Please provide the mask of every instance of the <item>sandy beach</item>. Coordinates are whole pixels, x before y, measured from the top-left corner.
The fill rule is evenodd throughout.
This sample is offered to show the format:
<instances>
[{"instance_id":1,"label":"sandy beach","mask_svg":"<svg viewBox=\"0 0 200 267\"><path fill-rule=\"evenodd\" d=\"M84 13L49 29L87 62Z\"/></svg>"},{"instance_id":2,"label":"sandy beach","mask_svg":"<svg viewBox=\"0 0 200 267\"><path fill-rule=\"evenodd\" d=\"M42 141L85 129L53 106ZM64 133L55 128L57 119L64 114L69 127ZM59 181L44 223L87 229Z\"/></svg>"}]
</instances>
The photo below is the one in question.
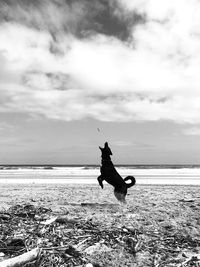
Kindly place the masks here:
<instances>
[{"instance_id":1,"label":"sandy beach","mask_svg":"<svg viewBox=\"0 0 200 267\"><path fill-rule=\"evenodd\" d=\"M200 1L116 0L0 0L0 267L200 267L200 69ZM126 203L121 203L117 199L123 201L126 193Z\"/></svg>"},{"instance_id":2,"label":"sandy beach","mask_svg":"<svg viewBox=\"0 0 200 267\"><path fill-rule=\"evenodd\" d=\"M108 229L111 231L117 228L137 234L138 251L133 251L125 249L127 244L125 240L120 240L115 247L106 242L107 250L103 251L99 249L88 255L86 260L96 266L148 266L199 266L197 265L188 265L196 259L195 264L199 264L200 254L200 205L199 186L147 185L137 185L128 192L126 205L120 205L114 197L112 186L106 185L104 191L98 185L48 184L1 184L0 193L0 208L2 212L17 204L23 205L28 203L36 206L43 206L51 209L52 211L49 217L62 214L68 214L69 217L86 222L90 221L99 229ZM93 246L99 243L105 243L103 237L98 242L94 242ZM77 265L59 265L57 266L75 266ZM134 238L134 236L129 235L130 238ZM187 261L184 265L180 265Z\"/></svg>"}]
</instances>

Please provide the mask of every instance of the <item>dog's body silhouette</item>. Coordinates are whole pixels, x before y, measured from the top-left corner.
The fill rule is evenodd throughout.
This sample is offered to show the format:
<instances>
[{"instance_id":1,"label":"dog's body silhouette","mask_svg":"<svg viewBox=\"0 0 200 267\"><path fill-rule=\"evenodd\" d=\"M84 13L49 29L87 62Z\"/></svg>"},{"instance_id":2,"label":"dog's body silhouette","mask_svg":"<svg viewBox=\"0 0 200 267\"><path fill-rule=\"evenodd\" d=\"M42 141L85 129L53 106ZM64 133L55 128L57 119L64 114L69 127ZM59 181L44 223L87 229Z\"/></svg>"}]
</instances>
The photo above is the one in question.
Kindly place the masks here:
<instances>
[{"instance_id":1,"label":"dog's body silhouette","mask_svg":"<svg viewBox=\"0 0 200 267\"><path fill-rule=\"evenodd\" d=\"M100 170L101 174L97 179L99 183L103 190L103 180L110 184L114 187L114 194L117 199L118 200L124 203L126 202L125 197L127 193L127 189L135 185L136 181L134 177L132 176L127 176L127 177L123 179L117 171L114 166L111 160L111 157L112 153L110 148L109 147L107 141L104 145L104 148L100 147L99 147L102 153L101 157L101 159L102 157ZM131 183L127 184L126 181L131 179Z\"/></svg>"}]
</instances>

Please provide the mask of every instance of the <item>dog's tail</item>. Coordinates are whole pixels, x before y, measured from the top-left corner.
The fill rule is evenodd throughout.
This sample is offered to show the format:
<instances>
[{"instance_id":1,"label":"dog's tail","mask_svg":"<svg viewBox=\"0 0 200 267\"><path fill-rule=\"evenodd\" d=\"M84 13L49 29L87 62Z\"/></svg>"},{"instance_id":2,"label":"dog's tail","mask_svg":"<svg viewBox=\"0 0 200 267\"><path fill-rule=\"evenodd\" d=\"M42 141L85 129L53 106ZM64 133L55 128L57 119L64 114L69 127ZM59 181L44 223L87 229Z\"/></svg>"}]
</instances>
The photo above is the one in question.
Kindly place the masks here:
<instances>
[{"instance_id":1,"label":"dog's tail","mask_svg":"<svg viewBox=\"0 0 200 267\"><path fill-rule=\"evenodd\" d=\"M128 176L124 178L125 183L127 180L131 180L131 183L126 183L127 187L128 188L129 188L135 185L136 181L136 179L132 176Z\"/></svg>"}]
</instances>

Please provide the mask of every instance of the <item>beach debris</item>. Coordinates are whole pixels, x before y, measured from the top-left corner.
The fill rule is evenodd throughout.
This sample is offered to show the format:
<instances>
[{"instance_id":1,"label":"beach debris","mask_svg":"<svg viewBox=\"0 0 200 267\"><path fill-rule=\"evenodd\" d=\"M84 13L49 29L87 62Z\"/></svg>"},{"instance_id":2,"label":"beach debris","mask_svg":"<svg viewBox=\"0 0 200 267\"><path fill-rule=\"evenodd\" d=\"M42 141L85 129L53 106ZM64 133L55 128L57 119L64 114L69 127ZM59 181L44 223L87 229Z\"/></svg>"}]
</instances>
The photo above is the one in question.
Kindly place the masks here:
<instances>
[{"instance_id":1,"label":"beach debris","mask_svg":"<svg viewBox=\"0 0 200 267\"><path fill-rule=\"evenodd\" d=\"M131 252L129 253L135 254L141 249L142 245L142 241L140 240L138 240L137 236L134 237L128 236L123 240L125 242L127 249Z\"/></svg>"},{"instance_id":2,"label":"beach debris","mask_svg":"<svg viewBox=\"0 0 200 267\"><path fill-rule=\"evenodd\" d=\"M182 256L186 258L190 258L194 257L198 259L199 261L200 259L200 254L198 253L187 251L188 252L184 252L183 251Z\"/></svg>"},{"instance_id":3,"label":"beach debris","mask_svg":"<svg viewBox=\"0 0 200 267\"><path fill-rule=\"evenodd\" d=\"M3 252L0 252L0 262L4 259L5 255Z\"/></svg>"},{"instance_id":4,"label":"beach debris","mask_svg":"<svg viewBox=\"0 0 200 267\"><path fill-rule=\"evenodd\" d=\"M200 244L200 240L198 235L191 236L177 229L169 222L167 226L158 220L158 223L146 224L145 217L143 217L142 224L138 226L137 213L130 214L122 213L117 216L113 216L114 225L109 225L103 221L99 221L93 216L93 206L83 206L83 208L77 207L84 216L77 216L76 211L73 218L71 213L66 216L66 210L63 212L52 212L49 208L36 206L24 203L25 204L16 205L1 213L0 214L5 214L11 219L7 220L0 216L0 267L7 267L10 265L2 265L9 259L11 260L33 250L38 248L40 251L35 261L38 263L19 265L13 265L30 267L35 266L40 267L59 266L78 266L82 267L92 263L92 267L102 266L114 266L102 263L102 256L111 258L122 253L128 257L132 257L132 262L143 261L147 263L137 266L178 267L198 266L200 263L200 256L199 252ZM90 216L86 216L86 209L92 212ZM28 214L33 212L34 216ZM135 265L126 265L130 267Z\"/></svg>"},{"instance_id":5,"label":"beach debris","mask_svg":"<svg viewBox=\"0 0 200 267\"><path fill-rule=\"evenodd\" d=\"M80 257L81 255L80 251L79 251L74 247L70 245L65 249L65 253L76 258Z\"/></svg>"},{"instance_id":6,"label":"beach debris","mask_svg":"<svg viewBox=\"0 0 200 267\"><path fill-rule=\"evenodd\" d=\"M91 203L87 202L85 203L81 203L81 206L86 207L95 207L93 208L98 207L118 207L119 205L120 204L106 203Z\"/></svg>"},{"instance_id":7,"label":"beach debris","mask_svg":"<svg viewBox=\"0 0 200 267\"><path fill-rule=\"evenodd\" d=\"M86 236L88 237L82 240L81 239L81 243L80 241L75 247L80 251L83 251L85 248L85 244L87 241L92 239L92 236L90 235L88 236Z\"/></svg>"},{"instance_id":8,"label":"beach debris","mask_svg":"<svg viewBox=\"0 0 200 267\"><path fill-rule=\"evenodd\" d=\"M21 205L19 204L13 206L8 209L7 214L11 214L20 217L25 218L27 217L34 218L36 214L39 215L44 214L48 212L51 212L51 209L43 207L37 207L33 205L28 203L28 204Z\"/></svg>"},{"instance_id":9,"label":"beach debris","mask_svg":"<svg viewBox=\"0 0 200 267\"><path fill-rule=\"evenodd\" d=\"M195 201L195 199L189 198L184 198L186 199L181 199L178 201L183 202L189 202L190 203Z\"/></svg>"},{"instance_id":10,"label":"beach debris","mask_svg":"<svg viewBox=\"0 0 200 267\"><path fill-rule=\"evenodd\" d=\"M90 246L84 250L85 253L90 255L97 252L99 253L108 252L112 251L112 248L110 248L104 244L100 243L97 243L95 244L91 246Z\"/></svg>"},{"instance_id":11,"label":"beach debris","mask_svg":"<svg viewBox=\"0 0 200 267\"><path fill-rule=\"evenodd\" d=\"M126 218L130 220L130 219L134 219L139 215L132 213L128 213L124 216L126 216Z\"/></svg>"},{"instance_id":12,"label":"beach debris","mask_svg":"<svg viewBox=\"0 0 200 267\"><path fill-rule=\"evenodd\" d=\"M180 267L193 266L200 266L200 259L199 255L195 256L191 256L191 257L180 264Z\"/></svg>"},{"instance_id":13,"label":"beach debris","mask_svg":"<svg viewBox=\"0 0 200 267\"><path fill-rule=\"evenodd\" d=\"M55 266L62 266L64 263L67 266L83 266L88 262L88 258L96 253L108 253L118 246L120 247L122 242L125 249L129 246L122 240L126 236L130 236L135 235L132 230L127 229L124 227L112 228L100 225L87 218L71 217L65 214L57 214L51 215L52 212L48 208L35 206L26 203L24 204L17 205L10 207L5 213L12 219L8 220L4 220L4 218L0 218L0 223L4 222L0 230L1 239L0 246L0 252L3 252L1 259L4 260L10 257L11 259L37 247L41 249L41 251L39 259L41 266L45 267L54 265ZM30 213L35 215L30 217Z\"/></svg>"},{"instance_id":14,"label":"beach debris","mask_svg":"<svg viewBox=\"0 0 200 267\"><path fill-rule=\"evenodd\" d=\"M19 267L31 262L35 261L39 256L41 251L39 248L36 248L32 250L21 255L5 260L1 262L0 263L0 267Z\"/></svg>"},{"instance_id":15,"label":"beach debris","mask_svg":"<svg viewBox=\"0 0 200 267\"><path fill-rule=\"evenodd\" d=\"M14 238L12 239L7 241L6 244L7 249L17 250L16 251L23 249L24 247L25 249L25 243L23 239L19 238Z\"/></svg>"},{"instance_id":16,"label":"beach debris","mask_svg":"<svg viewBox=\"0 0 200 267\"><path fill-rule=\"evenodd\" d=\"M58 216L54 217L53 217L45 221L41 221L40 224L45 225L49 225L56 221L57 217Z\"/></svg>"},{"instance_id":17,"label":"beach debris","mask_svg":"<svg viewBox=\"0 0 200 267\"><path fill-rule=\"evenodd\" d=\"M77 220L80 218L69 218L69 216L63 215L64 216L59 216L56 218L56 222L61 223L59 224L64 224L73 225L77 223Z\"/></svg>"},{"instance_id":18,"label":"beach debris","mask_svg":"<svg viewBox=\"0 0 200 267\"><path fill-rule=\"evenodd\" d=\"M8 220L12 217L8 214L3 212L1 213L0 214L0 219L4 220Z\"/></svg>"}]
</instances>

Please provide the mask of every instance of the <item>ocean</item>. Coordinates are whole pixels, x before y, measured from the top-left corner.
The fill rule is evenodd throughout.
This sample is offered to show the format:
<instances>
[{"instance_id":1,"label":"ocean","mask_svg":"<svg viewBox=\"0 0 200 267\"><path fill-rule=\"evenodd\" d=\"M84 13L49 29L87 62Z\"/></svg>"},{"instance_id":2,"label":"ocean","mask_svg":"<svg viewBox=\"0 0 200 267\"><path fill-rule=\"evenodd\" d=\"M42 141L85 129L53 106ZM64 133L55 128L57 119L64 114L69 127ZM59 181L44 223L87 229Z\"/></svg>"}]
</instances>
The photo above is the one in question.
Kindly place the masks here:
<instances>
[{"instance_id":1,"label":"ocean","mask_svg":"<svg viewBox=\"0 0 200 267\"><path fill-rule=\"evenodd\" d=\"M0 183L15 183L40 184L44 183L67 184L97 184L97 178L100 174L100 166L94 165L41 165L0 165ZM123 178L129 175L132 175L136 178L137 184L146 184L144 185L152 184L183 185L200 185L200 165L117 165L116 168L120 174Z\"/></svg>"}]
</instances>

